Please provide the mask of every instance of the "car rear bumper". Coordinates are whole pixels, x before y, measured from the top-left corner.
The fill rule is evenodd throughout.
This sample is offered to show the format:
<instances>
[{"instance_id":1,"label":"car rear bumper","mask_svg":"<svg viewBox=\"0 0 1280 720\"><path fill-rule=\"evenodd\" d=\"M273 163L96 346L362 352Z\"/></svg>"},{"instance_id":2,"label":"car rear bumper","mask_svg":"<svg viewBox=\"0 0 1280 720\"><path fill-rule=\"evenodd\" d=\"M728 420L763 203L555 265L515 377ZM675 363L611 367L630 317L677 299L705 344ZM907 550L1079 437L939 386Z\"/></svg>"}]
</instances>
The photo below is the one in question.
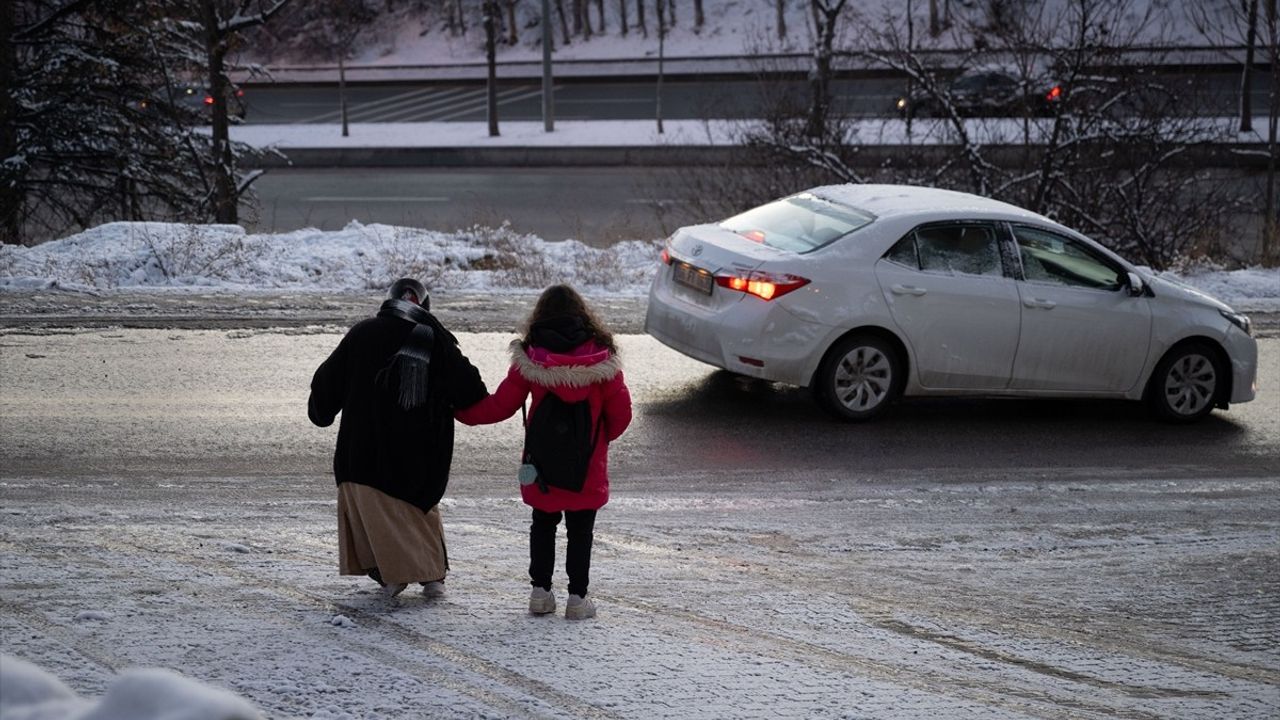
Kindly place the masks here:
<instances>
[{"instance_id":1,"label":"car rear bumper","mask_svg":"<svg viewBox=\"0 0 1280 720\"><path fill-rule=\"evenodd\" d=\"M669 279L670 273L660 271L651 289L644 330L660 342L685 355L711 365L750 377L802 386L809 383L814 354L823 352L830 328L801 320L784 309L778 301L764 301L752 296L727 296L724 302L701 305L682 295ZM736 293L716 286L714 293Z\"/></svg>"}]
</instances>

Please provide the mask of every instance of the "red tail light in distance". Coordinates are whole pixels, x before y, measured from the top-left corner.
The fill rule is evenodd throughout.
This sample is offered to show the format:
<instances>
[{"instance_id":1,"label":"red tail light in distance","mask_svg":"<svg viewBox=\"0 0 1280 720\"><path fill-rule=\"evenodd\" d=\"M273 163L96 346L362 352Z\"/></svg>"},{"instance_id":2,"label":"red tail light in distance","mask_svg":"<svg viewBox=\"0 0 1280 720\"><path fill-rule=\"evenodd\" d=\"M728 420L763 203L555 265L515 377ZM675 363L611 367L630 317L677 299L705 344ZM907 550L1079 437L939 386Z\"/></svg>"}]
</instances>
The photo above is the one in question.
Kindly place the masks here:
<instances>
[{"instance_id":1,"label":"red tail light in distance","mask_svg":"<svg viewBox=\"0 0 1280 720\"><path fill-rule=\"evenodd\" d=\"M746 276L728 274L716 275L715 282L721 287L750 294L767 301L777 298L800 288L810 283L810 279L788 274L778 274L756 271Z\"/></svg>"}]
</instances>

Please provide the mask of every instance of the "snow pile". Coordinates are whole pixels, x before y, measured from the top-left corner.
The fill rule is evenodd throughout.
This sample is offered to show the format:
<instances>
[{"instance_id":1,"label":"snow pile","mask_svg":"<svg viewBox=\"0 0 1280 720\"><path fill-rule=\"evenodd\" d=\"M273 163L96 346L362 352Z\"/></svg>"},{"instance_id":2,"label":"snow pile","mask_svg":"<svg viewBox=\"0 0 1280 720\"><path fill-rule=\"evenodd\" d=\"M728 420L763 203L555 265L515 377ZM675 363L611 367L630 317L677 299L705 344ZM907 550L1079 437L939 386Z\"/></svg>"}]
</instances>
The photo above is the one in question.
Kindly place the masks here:
<instances>
[{"instance_id":1,"label":"snow pile","mask_svg":"<svg viewBox=\"0 0 1280 720\"><path fill-rule=\"evenodd\" d=\"M503 227L497 229L477 227L450 233L376 224L364 225L354 221L340 231L301 230L277 234L249 234L239 226L154 223L112 223L35 247L0 246L0 290L60 288L78 290L173 288L234 291L286 290L352 292L386 288L396 277L416 276L432 287L478 292L538 290L556 282L567 282L596 294L641 295L653 273L659 248L656 242L628 241L606 249L593 248L573 240L550 242Z\"/></svg>"},{"instance_id":2,"label":"snow pile","mask_svg":"<svg viewBox=\"0 0 1280 720\"><path fill-rule=\"evenodd\" d=\"M13 656L3 655L0 659L0 720L259 720L262 716L251 704L227 691L209 687L171 671L160 669L131 670L119 676L103 698L96 703L77 696L59 680L36 666Z\"/></svg>"},{"instance_id":3,"label":"snow pile","mask_svg":"<svg viewBox=\"0 0 1280 720\"><path fill-rule=\"evenodd\" d=\"M526 292L539 290L557 282L568 282L592 295L644 296L658 266L658 241L627 241L601 250L573 240L551 242L510 229L476 227L451 233L354 221L340 231L308 229L276 234L250 234L238 226L115 222L36 247L0 246L0 291L52 289L87 290L188 289L231 292L286 291L359 292L383 289L403 275L420 278L430 287L465 293ZM1231 271L1212 266L1198 266L1166 277L1184 282L1244 311L1280 312L1280 269L1251 268Z\"/></svg>"}]
</instances>

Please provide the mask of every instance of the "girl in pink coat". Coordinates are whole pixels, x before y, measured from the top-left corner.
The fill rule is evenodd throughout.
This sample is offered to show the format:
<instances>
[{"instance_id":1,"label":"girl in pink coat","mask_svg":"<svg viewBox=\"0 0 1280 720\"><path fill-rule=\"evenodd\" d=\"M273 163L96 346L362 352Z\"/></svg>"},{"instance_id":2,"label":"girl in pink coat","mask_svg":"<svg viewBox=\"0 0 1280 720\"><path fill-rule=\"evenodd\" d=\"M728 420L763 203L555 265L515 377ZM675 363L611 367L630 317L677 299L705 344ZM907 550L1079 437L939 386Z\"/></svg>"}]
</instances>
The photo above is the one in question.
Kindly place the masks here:
<instances>
[{"instance_id":1,"label":"girl in pink coat","mask_svg":"<svg viewBox=\"0 0 1280 720\"><path fill-rule=\"evenodd\" d=\"M535 482L522 485L523 501L532 507L530 539L531 614L550 614L557 608L552 586L557 526L564 517L568 539L566 565L569 582L565 616L570 619L594 618L596 610L587 593L594 522L597 510L607 503L609 490L607 467L608 444L623 434L632 417L630 398L613 338L576 291L566 285L555 285L542 292L529 319L527 336L510 344L512 363L507 376L492 395L456 414L459 421L471 425L496 423L511 417L531 398L527 418L534 418L541 403L552 394L563 404L586 403L591 420L593 439L584 482L581 491L576 492Z\"/></svg>"}]
</instances>

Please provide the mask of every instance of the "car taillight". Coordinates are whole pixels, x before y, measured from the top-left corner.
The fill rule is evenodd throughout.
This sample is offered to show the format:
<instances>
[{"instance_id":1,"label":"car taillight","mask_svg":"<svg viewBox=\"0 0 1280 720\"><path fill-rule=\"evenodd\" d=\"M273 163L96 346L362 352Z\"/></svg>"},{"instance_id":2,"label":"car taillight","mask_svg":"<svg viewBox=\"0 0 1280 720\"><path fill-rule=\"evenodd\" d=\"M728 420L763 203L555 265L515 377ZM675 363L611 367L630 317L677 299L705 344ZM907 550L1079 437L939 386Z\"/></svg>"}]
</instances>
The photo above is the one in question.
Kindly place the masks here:
<instances>
[{"instance_id":1,"label":"car taillight","mask_svg":"<svg viewBox=\"0 0 1280 720\"><path fill-rule=\"evenodd\" d=\"M206 95L204 99L204 104L208 105L212 105L215 101L212 96Z\"/></svg>"},{"instance_id":2,"label":"car taillight","mask_svg":"<svg viewBox=\"0 0 1280 720\"><path fill-rule=\"evenodd\" d=\"M1052 102L1056 102L1061 98L1062 90L1061 86L1055 86L1046 93L1045 100Z\"/></svg>"},{"instance_id":3,"label":"car taillight","mask_svg":"<svg viewBox=\"0 0 1280 720\"><path fill-rule=\"evenodd\" d=\"M660 254L660 258L661 262L665 265L671 265L671 256L668 248L664 247Z\"/></svg>"},{"instance_id":4,"label":"car taillight","mask_svg":"<svg viewBox=\"0 0 1280 720\"><path fill-rule=\"evenodd\" d=\"M758 230L750 230L748 231L740 231L738 234L746 239L754 242L763 244L765 241L765 232Z\"/></svg>"},{"instance_id":5,"label":"car taillight","mask_svg":"<svg viewBox=\"0 0 1280 720\"><path fill-rule=\"evenodd\" d=\"M756 271L746 276L731 274L722 274L715 277L716 284L727 289L738 291L753 295L767 301L777 298L800 288L810 283L810 279L788 274L778 274Z\"/></svg>"},{"instance_id":6,"label":"car taillight","mask_svg":"<svg viewBox=\"0 0 1280 720\"><path fill-rule=\"evenodd\" d=\"M243 97L244 95L244 90L242 89L237 89L235 93L236 97Z\"/></svg>"}]
</instances>

